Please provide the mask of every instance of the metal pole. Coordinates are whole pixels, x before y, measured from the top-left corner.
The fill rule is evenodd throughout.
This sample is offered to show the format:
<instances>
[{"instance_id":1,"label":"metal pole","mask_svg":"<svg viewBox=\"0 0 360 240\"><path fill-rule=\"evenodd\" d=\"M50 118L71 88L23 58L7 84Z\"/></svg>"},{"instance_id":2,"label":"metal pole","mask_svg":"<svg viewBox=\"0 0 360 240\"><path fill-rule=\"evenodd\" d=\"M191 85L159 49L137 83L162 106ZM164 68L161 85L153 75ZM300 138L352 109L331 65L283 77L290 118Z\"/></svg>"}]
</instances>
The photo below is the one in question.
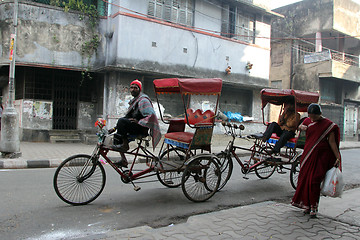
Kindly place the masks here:
<instances>
[{"instance_id":1,"label":"metal pole","mask_svg":"<svg viewBox=\"0 0 360 240\"><path fill-rule=\"evenodd\" d=\"M18 0L14 0L14 10L13 21L14 33L11 37L11 48L10 57L9 82L8 101L6 105L5 109L2 115L1 122L2 129L1 130L1 138L0 149L3 156L12 158L21 156L20 148L19 133L19 125L18 114L14 108L15 94L15 66L17 29L18 7Z\"/></svg>"}]
</instances>

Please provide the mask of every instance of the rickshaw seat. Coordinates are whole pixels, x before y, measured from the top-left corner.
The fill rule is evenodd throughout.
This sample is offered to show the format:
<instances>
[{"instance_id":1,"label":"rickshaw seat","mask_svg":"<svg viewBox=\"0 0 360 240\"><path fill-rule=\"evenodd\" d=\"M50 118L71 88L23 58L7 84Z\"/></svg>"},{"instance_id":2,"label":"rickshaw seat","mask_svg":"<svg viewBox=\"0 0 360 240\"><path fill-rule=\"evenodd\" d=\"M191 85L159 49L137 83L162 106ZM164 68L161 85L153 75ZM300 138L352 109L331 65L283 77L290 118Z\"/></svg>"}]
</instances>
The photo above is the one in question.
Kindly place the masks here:
<instances>
[{"instance_id":1,"label":"rickshaw seat","mask_svg":"<svg viewBox=\"0 0 360 240\"><path fill-rule=\"evenodd\" d=\"M202 110L198 109L194 111L193 109L187 109L186 113L187 115L188 123L196 128L195 133L185 132L170 132L166 133L164 139L165 143L186 149L193 148L199 148L203 149L210 150L213 123L215 114L211 110L207 110L203 113ZM186 123L186 117L185 120Z\"/></svg>"},{"instance_id":2,"label":"rickshaw seat","mask_svg":"<svg viewBox=\"0 0 360 240\"><path fill-rule=\"evenodd\" d=\"M186 149L188 149L193 138L194 134L189 132L171 132L165 134L165 143Z\"/></svg>"},{"instance_id":3,"label":"rickshaw seat","mask_svg":"<svg viewBox=\"0 0 360 240\"><path fill-rule=\"evenodd\" d=\"M290 138L285 145L286 146L292 148L294 148L298 138L296 137L292 138ZM277 136L276 133L273 133L268 141L270 143L274 143L274 144L281 138Z\"/></svg>"}]
</instances>

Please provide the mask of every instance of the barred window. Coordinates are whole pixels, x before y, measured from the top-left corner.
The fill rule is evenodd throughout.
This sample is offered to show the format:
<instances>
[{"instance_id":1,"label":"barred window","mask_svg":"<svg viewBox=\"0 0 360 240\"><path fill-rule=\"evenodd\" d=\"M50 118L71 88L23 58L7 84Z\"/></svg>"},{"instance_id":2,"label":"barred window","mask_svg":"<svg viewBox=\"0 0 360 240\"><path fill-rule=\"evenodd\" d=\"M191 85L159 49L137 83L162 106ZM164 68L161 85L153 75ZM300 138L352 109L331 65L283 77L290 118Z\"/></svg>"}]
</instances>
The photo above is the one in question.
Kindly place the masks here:
<instances>
[{"instance_id":1,"label":"barred window","mask_svg":"<svg viewBox=\"0 0 360 240\"><path fill-rule=\"evenodd\" d=\"M194 0L149 0L148 15L165 20L170 22L177 23L189 26L193 26Z\"/></svg>"},{"instance_id":2,"label":"barred window","mask_svg":"<svg viewBox=\"0 0 360 240\"><path fill-rule=\"evenodd\" d=\"M238 7L227 5L222 5L222 18L221 35L227 37L237 39L246 42L251 43L255 43L255 15L247 13L241 12Z\"/></svg>"}]
</instances>

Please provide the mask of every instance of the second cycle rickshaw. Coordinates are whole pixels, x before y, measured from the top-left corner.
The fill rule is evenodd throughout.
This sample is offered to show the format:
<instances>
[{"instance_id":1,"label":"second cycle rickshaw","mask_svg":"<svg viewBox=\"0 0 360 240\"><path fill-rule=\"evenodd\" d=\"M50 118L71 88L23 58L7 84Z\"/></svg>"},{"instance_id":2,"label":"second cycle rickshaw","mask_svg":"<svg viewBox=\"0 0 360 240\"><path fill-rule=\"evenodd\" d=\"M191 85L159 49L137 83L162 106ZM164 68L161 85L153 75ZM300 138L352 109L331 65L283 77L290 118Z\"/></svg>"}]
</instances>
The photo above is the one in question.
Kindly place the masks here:
<instances>
[{"instance_id":1,"label":"second cycle rickshaw","mask_svg":"<svg viewBox=\"0 0 360 240\"><path fill-rule=\"evenodd\" d=\"M215 114L222 87L222 79L184 79L172 78L154 80L154 87L157 99L159 94L172 93L180 94L183 100L185 114L183 118L173 119L165 119L161 114L161 119L169 125L168 131L165 135L163 145L158 156L151 152L148 148L150 139L149 135L128 136L129 140L136 140L136 147L124 152L112 148L111 136L105 127L107 122L102 119L98 120L95 125L100 129L98 136L98 143L91 155L82 154L71 156L61 163L54 174L53 183L56 194L65 202L72 205L83 205L92 202L100 195L104 188L106 180L105 170L103 164L106 163L118 173L122 182L132 184L136 191L140 190L138 180L156 175L159 181L167 187L177 187L181 185L184 195L190 200L196 202L206 201L216 193L221 180L221 173L217 156L202 151L210 151L211 140ZM191 99L192 95L215 95L215 111L190 108ZM110 152L119 152L122 158L134 157L132 163L128 168L117 166L108 154ZM143 159L147 167L138 171L134 167L138 159ZM189 127L195 131L185 132L185 125ZM201 153L197 154L199 148Z\"/></svg>"},{"instance_id":2,"label":"second cycle rickshaw","mask_svg":"<svg viewBox=\"0 0 360 240\"><path fill-rule=\"evenodd\" d=\"M290 181L293 188L296 189L299 170L299 162L301 157L303 145L305 141L304 136L299 138L300 132L298 132L296 137L290 139L282 149L279 155L275 155L271 152L276 142L279 138L276 134L272 134L271 138L266 141L262 140L263 133L251 134L247 136L242 136L241 132L245 127L241 124L223 122L222 124L226 130L226 134L232 136L232 140L228 144L225 150L216 155L220 160L219 164L222 172L219 190L222 189L230 178L233 168L233 158L239 163L242 173L246 175L243 177L247 179L247 174L254 173L261 179L267 179L276 171L279 173L285 173L285 170L290 170ZM306 112L309 104L318 102L319 98L318 93L289 89L264 89L261 90L262 110L263 122L266 127L269 123L265 122L264 110L268 103L274 105L281 106L279 115L283 113L285 103L292 99L295 104L295 112ZM238 137L254 141L253 145L249 148L234 145L234 141ZM250 156L248 160L242 161L235 150L244 150L249 151Z\"/></svg>"}]
</instances>

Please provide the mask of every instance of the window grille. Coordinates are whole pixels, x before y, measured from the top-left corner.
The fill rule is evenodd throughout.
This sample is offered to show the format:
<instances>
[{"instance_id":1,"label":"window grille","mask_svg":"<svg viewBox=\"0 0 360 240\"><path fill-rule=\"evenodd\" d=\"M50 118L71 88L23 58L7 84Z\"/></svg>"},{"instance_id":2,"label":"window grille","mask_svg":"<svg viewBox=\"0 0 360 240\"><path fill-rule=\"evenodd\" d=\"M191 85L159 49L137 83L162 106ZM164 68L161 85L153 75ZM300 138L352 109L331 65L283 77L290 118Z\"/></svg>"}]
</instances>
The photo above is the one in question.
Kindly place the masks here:
<instances>
[{"instance_id":1,"label":"window grille","mask_svg":"<svg viewBox=\"0 0 360 240\"><path fill-rule=\"evenodd\" d=\"M193 0L149 0L148 11L148 15L171 22L189 26L193 26L193 20L194 4Z\"/></svg>"},{"instance_id":2,"label":"window grille","mask_svg":"<svg viewBox=\"0 0 360 240\"><path fill-rule=\"evenodd\" d=\"M237 39L246 42L251 43L255 43L255 16L251 14L241 12L238 7L234 7L229 5L222 5L222 18L221 35L227 37Z\"/></svg>"}]
</instances>

